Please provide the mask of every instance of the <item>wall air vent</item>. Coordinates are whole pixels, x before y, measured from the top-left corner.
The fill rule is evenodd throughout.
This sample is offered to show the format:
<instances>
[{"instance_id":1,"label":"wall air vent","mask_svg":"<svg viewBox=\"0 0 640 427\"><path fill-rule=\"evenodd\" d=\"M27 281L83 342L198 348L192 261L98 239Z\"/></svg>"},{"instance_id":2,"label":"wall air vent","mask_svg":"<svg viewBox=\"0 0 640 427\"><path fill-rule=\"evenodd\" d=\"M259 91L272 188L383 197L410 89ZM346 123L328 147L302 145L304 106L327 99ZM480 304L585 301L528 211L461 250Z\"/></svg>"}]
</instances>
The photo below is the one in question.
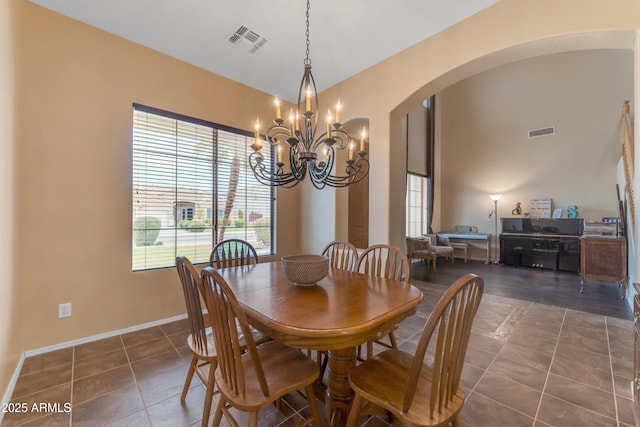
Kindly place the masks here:
<instances>
[{"instance_id":1,"label":"wall air vent","mask_svg":"<svg viewBox=\"0 0 640 427\"><path fill-rule=\"evenodd\" d=\"M529 130L528 134L528 138L530 139L540 137L542 136L553 135L555 134L555 126L552 126L548 127L531 130Z\"/></svg>"},{"instance_id":2,"label":"wall air vent","mask_svg":"<svg viewBox=\"0 0 640 427\"><path fill-rule=\"evenodd\" d=\"M229 42L235 45L241 45L245 47L250 53L254 53L264 45L268 40L264 38L258 34L253 31L249 30L246 26L241 26L232 33L226 37Z\"/></svg>"}]
</instances>

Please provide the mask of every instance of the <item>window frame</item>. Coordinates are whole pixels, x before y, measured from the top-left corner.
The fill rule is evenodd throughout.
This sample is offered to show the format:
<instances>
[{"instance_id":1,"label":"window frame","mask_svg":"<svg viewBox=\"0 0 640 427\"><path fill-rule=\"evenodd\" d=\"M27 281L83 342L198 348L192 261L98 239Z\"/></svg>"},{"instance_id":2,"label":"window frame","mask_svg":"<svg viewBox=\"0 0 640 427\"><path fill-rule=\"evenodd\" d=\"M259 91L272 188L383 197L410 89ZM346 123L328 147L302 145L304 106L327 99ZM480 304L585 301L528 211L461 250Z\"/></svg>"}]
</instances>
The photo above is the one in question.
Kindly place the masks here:
<instances>
[{"instance_id":1,"label":"window frame","mask_svg":"<svg viewBox=\"0 0 640 427\"><path fill-rule=\"evenodd\" d=\"M428 182L429 178L425 175L408 172L406 174L406 188L405 211L405 231L407 237L418 237L427 234L427 211L428 189L429 189ZM413 234L413 224L417 223L417 221L411 221L411 215L415 212L419 212L420 230L418 234ZM420 178L420 191L416 191L411 184L411 178ZM419 206L413 203L413 199L418 193L420 196L420 201Z\"/></svg>"},{"instance_id":2,"label":"window frame","mask_svg":"<svg viewBox=\"0 0 640 427\"><path fill-rule=\"evenodd\" d=\"M246 158L253 136L253 132L240 129L140 104L132 103L132 133L131 184L132 204L131 219L132 244L131 267L133 272L149 271L175 267L175 256L172 257L171 263L159 265L149 265L146 254L149 249L144 247L144 261L136 264L136 231L140 232L143 228L136 228L134 221L141 216L149 216L153 208L148 207L145 200L144 208L136 210L136 188L144 187L146 191L155 184L145 180L136 181L136 172L139 172L136 155L140 156L144 151L142 142L136 147L136 129L142 129L141 133L149 130L136 127L136 116L138 112L158 116L158 120L166 119L175 121L176 135L168 138L167 147L174 143L177 151L173 157L165 153L165 157L175 161L176 180L164 185L161 178L158 179L166 194L174 193L173 206L165 206L166 203L160 203L161 208L171 210L172 224L166 213L165 226L160 228L166 233L173 232L175 237L167 247L172 247L175 255L179 255L181 251L177 235L179 231L178 224L190 207L193 218L197 216L196 212L202 211L205 220L211 220L211 227L207 233L210 237L209 251L218 242L221 226L218 216L220 212L224 212L225 201L219 199L226 191L229 180L220 179L225 167L230 168L232 161L221 164L218 160L220 152L236 142L234 138L241 138L243 145L239 146L241 167L240 172L240 182L246 184L234 200L233 210L236 214L242 211L243 224L240 231L246 236L249 232L249 216L261 211L264 216L269 215L269 243L261 250L257 248L260 257L275 255L276 193L275 188L261 184L254 179ZM210 202L199 206L179 193L185 189L196 192L202 190L195 187L180 187L179 158L178 150L180 139L185 137L178 132L180 123L211 128L211 159L204 164L212 166L210 172L203 173L211 179ZM209 261L204 259L201 247L200 254L192 260L194 264L201 264ZM265 155L265 160L273 164L273 147ZM151 161L144 160L139 164L148 166L159 159L153 157ZM258 194L258 209L251 209L251 200L255 200ZM263 191L269 194L262 199ZM225 232L229 232L229 227L225 225ZM151 196L150 201L158 200ZM240 183L236 190L242 189ZM265 205L268 197L268 207Z\"/></svg>"}]
</instances>

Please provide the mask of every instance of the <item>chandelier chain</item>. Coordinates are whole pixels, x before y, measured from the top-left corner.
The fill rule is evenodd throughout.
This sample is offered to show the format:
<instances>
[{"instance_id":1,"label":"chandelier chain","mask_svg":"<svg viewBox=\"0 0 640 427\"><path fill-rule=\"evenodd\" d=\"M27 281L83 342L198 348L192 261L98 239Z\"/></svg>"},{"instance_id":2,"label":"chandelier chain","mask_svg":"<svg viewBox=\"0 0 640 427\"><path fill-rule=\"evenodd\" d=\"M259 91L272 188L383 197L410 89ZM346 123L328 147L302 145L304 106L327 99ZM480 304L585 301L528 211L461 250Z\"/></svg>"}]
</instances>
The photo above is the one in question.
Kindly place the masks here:
<instances>
[{"instance_id":1,"label":"chandelier chain","mask_svg":"<svg viewBox=\"0 0 640 427\"><path fill-rule=\"evenodd\" d=\"M306 65L310 65L311 61L309 57L310 53L310 32L309 28L310 26L309 22L310 12L309 14L310 8L310 0L307 0L306 21L306 57L304 61L305 66Z\"/></svg>"}]
</instances>

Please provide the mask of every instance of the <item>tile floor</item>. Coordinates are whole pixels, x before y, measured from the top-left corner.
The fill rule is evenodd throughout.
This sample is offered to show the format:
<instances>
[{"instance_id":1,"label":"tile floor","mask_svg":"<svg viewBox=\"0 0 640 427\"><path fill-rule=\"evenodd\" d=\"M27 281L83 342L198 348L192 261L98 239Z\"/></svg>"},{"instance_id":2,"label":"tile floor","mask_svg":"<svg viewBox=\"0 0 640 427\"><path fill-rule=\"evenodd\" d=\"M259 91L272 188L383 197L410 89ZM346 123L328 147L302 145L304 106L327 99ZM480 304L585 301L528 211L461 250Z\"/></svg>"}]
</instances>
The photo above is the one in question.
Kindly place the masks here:
<instances>
[{"instance_id":1,"label":"tile floor","mask_svg":"<svg viewBox=\"0 0 640 427\"><path fill-rule=\"evenodd\" d=\"M554 427L634 426L629 389L633 368L633 325L631 321L492 295L485 293L474 326L463 375L463 383L468 393L461 417L462 425L475 427L516 426ZM26 359L12 398L15 403L53 403L42 412L6 413L1 426L185 426L200 425L204 388L195 378L184 406L180 404L179 397L190 357L186 348L187 325L184 320L73 347ZM444 290L444 286L422 282L416 282L426 295L416 315L406 320L396 333L402 349L412 351L429 312ZM260 426L270 427L293 425L305 409L304 401L296 396L288 396L280 413L270 406L261 413ZM361 418L360 425L368 427L389 426L384 418ZM64 412L64 403L71 404L71 412Z\"/></svg>"}]
</instances>

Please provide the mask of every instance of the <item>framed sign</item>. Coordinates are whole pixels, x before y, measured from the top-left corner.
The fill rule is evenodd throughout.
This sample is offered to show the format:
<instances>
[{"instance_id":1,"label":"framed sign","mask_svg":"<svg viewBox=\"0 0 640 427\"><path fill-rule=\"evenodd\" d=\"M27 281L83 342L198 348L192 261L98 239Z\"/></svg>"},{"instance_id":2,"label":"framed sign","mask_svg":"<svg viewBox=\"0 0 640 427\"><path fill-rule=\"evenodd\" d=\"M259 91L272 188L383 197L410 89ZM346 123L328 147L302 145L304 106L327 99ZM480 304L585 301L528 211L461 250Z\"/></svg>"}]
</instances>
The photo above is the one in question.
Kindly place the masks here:
<instances>
[{"instance_id":1,"label":"framed sign","mask_svg":"<svg viewBox=\"0 0 640 427\"><path fill-rule=\"evenodd\" d=\"M551 218L551 198L538 198L534 199L531 199L531 218Z\"/></svg>"}]
</instances>

